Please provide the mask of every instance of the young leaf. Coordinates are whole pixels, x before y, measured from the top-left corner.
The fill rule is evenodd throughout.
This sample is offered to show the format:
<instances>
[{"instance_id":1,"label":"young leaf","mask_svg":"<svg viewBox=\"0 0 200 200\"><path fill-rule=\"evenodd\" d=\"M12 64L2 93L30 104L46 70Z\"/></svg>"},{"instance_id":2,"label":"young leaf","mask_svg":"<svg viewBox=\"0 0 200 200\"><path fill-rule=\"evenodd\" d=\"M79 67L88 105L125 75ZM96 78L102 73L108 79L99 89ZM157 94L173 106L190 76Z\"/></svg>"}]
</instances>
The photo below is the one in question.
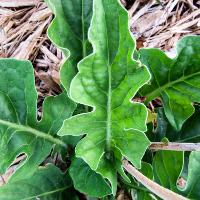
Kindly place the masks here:
<instances>
[{"instance_id":1,"label":"young leaf","mask_svg":"<svg viewBox=\"0 0 200 200\"><path fill-rule=\"evenodd\" d=\"M159 96L162 100L164 105L165 113L168 119L172 126L178 130L180 130L183 124L194 112L194 107L192 106L192 102L200 102L200 44L200 37L196 36L188 36L179 41L177 45L177 51L178 55L175 59L171 59L166 56L165 53L157 49L141 49L140 51L141 61L150 69L152 76L151 84L146 86L142 89L140 93L147 98L145 102L149 102Z\"/></svg>"},{"instance_id":2,"label":"young leaf","mask_svg":"<svg viewBox=\"0 0 200 200\"><path fill-rule=\"evenodd\" d=\"M45 158L49 154L53 144L56 143L64 144L54 137L61 126L63 122L63 120L71 116L75 108L75 105L64 93L55 97L49 97L45 100L43 108L43 116L40 122L37 121L37 94L34 83L34 79L33 68L30 62L26 61L21 61L13 59L1 59L0 62L0 136L1 143L0 144L0 173L3 174L13 161L19 154L25 153L27 157L25 162L14 175L14 180L20 179L32 174L37 167Z\"/></svg>"},{"instance_id":3,"label":"young leaf","mask_svg":"<svg viewBox=\"0 0 200 200\"><path fill-rule=\"evenodd\" d=\"M61 78L61 82L64 87L68 91L71 80L75 75L77 71L77 63L83 58L91 52L91 45L88 41L88 31L91 19L92 13L92 4L93 0L71 0L73 1L65 0L45 0L54 13L55 14L55 18L51 24L48 30L48 35L51 40L56 44L56 46L62 50L67 59L62 68L60 74Z\"/></svg>"},{"instance_id":4,"label":"young leaf","mask_svg":"<svg viewBox=\"0 0 200 200\"><path fill-rule=\"evenodd\" d=\"M102 177L100 174L98 174L92 170L90 168L82 159L76 158L75 158L70 166L69 173L73 181L74 185L75 188L79 191L86 194L91 197L97 197L101 198L110 194L111 194L111 189L108 183Z\"/></svg>"},{"instance_id":5,"label":"young leaf","mask_svg":"<svg viewBox=\"0 0 200 200\"><path fill-rule=\"evenodd\" d=\"M40 167L32 176L28 178L24 177L24 179L17 181L13 182L9 182L5 185L1 187L0 188L0 199L5 200L14 200L12 199L19 200L33 200L37 199L44 200L61 200L66 198L62 197L62 192L71 186L71 181L67 180L67 178L64 174L63 175L59 169L52 165L49 165L45 167Z\"/></svg>"},{"instance_id":6,"label":"young leaf","mask_svg":"<svg viewBox=\"0 0 200 200\"><path fill-rule=\"evenodd\" d=\"M145 151L149 144L148 140L144 133L146 130L147 111L145 106L139 103L131 103L130 100L136 93L140 87L147 83L150 77L149 73L146 67L133 60L132 56L135 48L135 44L128 29L128 19L126 11L122 8L118 1L114 0L94 0L93 12L93 16L89 33L90 40L93 46L94 52L80 62L78 66L79 72L72 81L70 89L70 95L74 101L93 107L93 111L89 113L81 114L75 116L65 121L63 126L58 135L73 135L75 136L87 134L78 144L76 148L76 153L77 157L81 157L89 165L91 169L96 171L109 180L112 184L112 191L114 195L117 187L117 171L126 178L121 165L121 160L123 156L132 162L136 167L140 167L141 163L141 159Z\"/></svg>"}]
</instances>

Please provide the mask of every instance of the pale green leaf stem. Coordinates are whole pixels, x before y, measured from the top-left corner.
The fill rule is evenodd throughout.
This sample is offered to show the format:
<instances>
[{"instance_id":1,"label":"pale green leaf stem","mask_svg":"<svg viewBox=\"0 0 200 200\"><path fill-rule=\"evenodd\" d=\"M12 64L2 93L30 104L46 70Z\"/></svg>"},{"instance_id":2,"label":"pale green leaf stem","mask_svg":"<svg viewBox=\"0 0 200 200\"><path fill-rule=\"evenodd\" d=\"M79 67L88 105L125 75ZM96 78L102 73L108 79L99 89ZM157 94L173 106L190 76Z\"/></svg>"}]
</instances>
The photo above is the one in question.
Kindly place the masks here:
<instances>
[{"instance_id":1,"label":"pale green leaf stem","mask_svg":"<svg viewBox=\"0 0 200 200\"><path fill-rule=\"evenodd\" d=\"M0 125L4 125L10 128L12 128L18 131L22 131L28 134L30 134L30 133L36 136L37 137L39 137L50 142L54 144L61 145L61 146L66 148L67 147L65 143L61 140L54 137L47 133L45 133L41 131L37 130L27 126L22 125L18 125L18 124L3 120L0 119ZM17 133L16 131L15 133Z\"/></svg>"},{"instance_id":2,"label":"pale green leaf stem","mask_svg":"<svg viewBox=\"0 0 200 200\"><path fill-rule=\"evenodd\" d=\"M155 90L151 92L146 94L146 100L144 101L149 102L151 101L157 97L159 97L162 93L164 91L169 88L174 86L176 84L186 81L188 79L193 77L197 75L200 75L200 72L196 72L198 73L194 73L187 76L184 76L178 79L179 80L172 81L162 86L161 86Z\"/></svg>"}]
</instances>

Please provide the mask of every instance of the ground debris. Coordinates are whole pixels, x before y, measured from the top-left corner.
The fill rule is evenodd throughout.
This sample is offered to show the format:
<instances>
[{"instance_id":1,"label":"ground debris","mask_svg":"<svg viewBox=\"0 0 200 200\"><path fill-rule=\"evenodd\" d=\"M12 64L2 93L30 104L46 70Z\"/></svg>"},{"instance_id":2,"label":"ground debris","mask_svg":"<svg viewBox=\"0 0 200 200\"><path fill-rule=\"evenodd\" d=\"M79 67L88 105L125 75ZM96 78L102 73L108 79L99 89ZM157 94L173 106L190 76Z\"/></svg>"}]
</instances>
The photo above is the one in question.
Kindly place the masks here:
<instances>
[{"instance_id":1,"label":"ground debris","mask_svg":"<svg viewBox=\"0 0 200 200\"><path fill-rule=\"evenodd\" d=\"M152 0L144 2L140 0L136 0L129 9L130 26L133 33L134 37L140 41L139 47L154 47L163 49L168 51L174 47L177 41L181 38L186 35L195 35L200 34L200 1L182 0L164 0L160 1Z\"/></svg>"}]
</instances>

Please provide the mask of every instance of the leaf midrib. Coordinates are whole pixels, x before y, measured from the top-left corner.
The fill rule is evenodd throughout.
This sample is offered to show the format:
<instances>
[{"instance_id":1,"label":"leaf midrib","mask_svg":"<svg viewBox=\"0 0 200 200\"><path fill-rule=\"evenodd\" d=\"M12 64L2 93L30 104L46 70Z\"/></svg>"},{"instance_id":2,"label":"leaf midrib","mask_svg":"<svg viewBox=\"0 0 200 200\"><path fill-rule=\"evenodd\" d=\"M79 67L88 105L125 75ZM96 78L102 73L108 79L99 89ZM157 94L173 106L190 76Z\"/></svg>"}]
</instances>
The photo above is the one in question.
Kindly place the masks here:
<instances>
[{"instance_id":1,"label":"leaf midrib","mask_svg":"<svg viewBox=\"0 0 200 200\"><path fill-rule=\"evenodd\" d=\"M108 34L106 19L106 14L104 10L104 21L106 29L106 38L107 54L107 59L108 75L108 91L107 110L107 118L106 135L106 150L108 158L110 158L111 144L111 129L112 111L111 113L112 109L111 105L112 99L112 77L110 61L109 47ZM102 1L101 2L102 4ZM103 8L103 5L102 6Z\"/></svg>"},{"instance_id":2,"label":"leaf midrib","mask_svg":"<svg viewBox=\"0 0 200 200\"><path fill-rule=\"evenodd\" d=\"M86 46L85 33L84 18L84 10L83 3L84 5L84 0L81 1L82 5L81 4L82 8L81 6L82 10L81 20L82 24L82 44L83 58L87 56L86 50Z\"/></svg>"},{"instance_id":3,"label":"leaf midrib","mask_svg":"<svg viewBox=\"0 0 200 200\"><path fill-rule=\"evenodd\" d=\"M146 96L146 100L144 100L148 103L149 102L160 95L164 90L171 87L176 84L181 82L187 80L187 79L197 75L200 75L200 72L196 72L196 73L188 75L189 76L183 76L179 79L171 82L169 82L160 87L159 87L155 90L145 95Z\"/></svg>"},{"instance_id":4,"label":"leaf midrib","mask_svg":"<svg viewBox=\"0 0 200 200\"><path fill-rule=\"evenodd\" d=\"M30 197L24 198L20 200L30 200L37 197L47 196L51 194L57 193L58 192L63 191L68 188L69 188L69 186L65 186L65 187L54 190L47 192L41 193L41 194Z\"/></svg>"},{"instance_id":5,"label":"leaf midrib","mask_svg":"<svg viewBox=\"0 0 200 200\"><path fill-rule=\"evenodd\" d=\"M77 35L74 31L70 24L69 24L67 20L65 21L68 25L69 28L71 32L74 36L82 45L82 54L83 58L87 56L86 48L86 44L88 41L88 39L85 39L85 34L84 29L85 31L84 20L84 16L83 1L85 0L81 0L82 6L81 4L82 8L81 6L82 10L81 11L81 16L82 32L82 38ZM63 10L63 15L64 15L66 19L67 17L64 11ZM63 4L62 2L61 0L61 4Z\"/></svg>"},{"instance_id":6,"label":"leaf midrib","mask_svg":"<svg viewBox=\"0 0 200 200\"><path fill-rule=\"evenodd\" d=\"M0 124L2 125L6 125L4 126L10 127L16 130L25 132L30 133L36 136L37 137L39 137L49 141L50 142L54 144L57 144L66 148L66 144L60 140L56 138L55 138L49 134L43 132L33 128L20 124L20 125L13 122L8 121L0 119Z\"/></svg>"}]
</instances>

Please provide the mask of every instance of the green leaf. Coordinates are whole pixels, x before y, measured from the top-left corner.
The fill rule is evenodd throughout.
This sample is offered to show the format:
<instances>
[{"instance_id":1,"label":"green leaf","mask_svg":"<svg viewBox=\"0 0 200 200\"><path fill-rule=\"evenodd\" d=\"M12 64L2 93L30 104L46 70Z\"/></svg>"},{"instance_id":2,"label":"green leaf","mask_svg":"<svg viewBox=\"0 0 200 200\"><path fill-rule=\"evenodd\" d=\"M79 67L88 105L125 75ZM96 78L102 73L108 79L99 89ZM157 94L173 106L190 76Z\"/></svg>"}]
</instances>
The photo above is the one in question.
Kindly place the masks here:
<instances>
[{"instance_id":1,"label":"green leaf","mask_svg":"<svg viewBox=\"0 0 200 200\"><path fill-rule=\"evenodd\" d=\"M32 174L40 163L43 162L47 155L49 154L54 143L64 144L54 137L61 126L63 122L63 120L71 116L75 108L75 105L64 93L55 97L49 97L45 99L43 106L43 116L41 121L37 121L37 93L35 88L33 68L30 62L26 61L20 61L12 59L1 59L0 62L0 136L1 143L0 144L0 172L2 175L12 163L17 156L23 153L26 153L27 158L13 176L14 180L20 179Z\"/></svg>"},{"instance_id":2,"label":"green leaf","mask_svg":"<svg viewBox=\"0 0 200 200\"><path fill-rule=\"evenodd\" d=\"M48 30L48 35L52 42L54 42L57 47L61 49L66 57L67 61L63 65L60 73L61 83L68 92L71 80L75 75L77 71L77 63L83 58L91 52L91 45L88 41L88 31L92 15L92 4L93 0L75 0L71 1L67 0L45 0L54 13L55 14L55 18L51 24Z\"/></svg>"},{"instance_id":3,"label":"green leaf","mask_svg":"<svg viewBox=\"0 0 200 200\"><path fill-rule=\"evenodd\" d=\"M188 175L186 187L182 191L182 193L186 195L188 198L193 199L200 199L200 175L199 171L200 167L200 152L192 152L190 155L189 160L188 171Z\"/></svg>"},{"instance_id":4,"label":"green leaf","mask_svg":"<svg viewBox=\"0 0 200 200\"><path fill-rule=\"evenodd\" d=\"M132 162L136 167L140 168L141 163L141 159L150 143L144 133L146 131L147 109L143 104L137 103L131 103L130 100L143 85L148 82L150 76L147 68L140 63L133 60L133 53L135 48L135 44L128 29L128 18L127 13L116 0L94 0L93 12L93 16L89 33L89 37L94 49L93 53L81 61L78 66L79 72L72 81L70 89L70 95L75 102L93 107L93 111L89 113L79 114L65 121L63 126L58 135L72 135L77 136L86 134L87 136L82 139L76 147L76 156L81 158L89 165L91 169L96 171L109 180L112 184L112 191L115 195L117 186L117 171L125 178L127 178L121 166L121 161L123 156Z\"/></svg>"},{"instance_id":5,"label":"green leaf","mask_svg":"<svg viewBox=\"0 0 200 200\"><path fill-rule=\"evenodd\" d=\"M199 171L200 167L200 152L191 152L189 159L188 169L187 182L185 188L178 188L176 183L178 178L183 170L183 152L165 151L159 151L161 152L157 152L155 158L154 156L153 166L154 174L156 182L157 182L163 186L183 195L189 198L190 199L199 199L200 197L200 175Z\"/></svg>"},{"instance_id":6,"label":"green leaf","mask_svg":"<svg viewBox=\"0 0 200 200\"><path fill-rule=\"evenodd\" d=\"M170 125L165 116L164 113L163 109L161 108L158 109L158 126L156 131L157 139L159 142L163 137L167 137L170 141L185 142L200 142L200 122L199 124L200 118L200 111L199 107L196 107L195 113L186 121L182 127L183 128L179 131L174 130L174 128Z\"/></svg>"},{"instance_id":7,"label":"green leaf","mask_svg":"<svg viewBox=\"0 0 200 200\"><path fill-rule=\"evenodd\" d=\"M140 170L144 176L145 175L147 177L152 180L153 178L153 170L152 166L148 163L144 162L142 162L142 166Z\"/></svg>"},{"instance_id":8,"label":"green leaf","mask_svg":"<svg viewBox=\"0 0 200 200\"><path fill-rule=\"evenodd\" d=\"M54 166L52 165L48 165L45 167L40 167L31 177L27 178L24 177L24 179L17 181L9 183L9 182L5 185L1 187L0 188L0 199L5 200L33 200L37 199L44 200L57 200L66 199L63 197L62 199L62 192L71 186L71 183L64 174L62 174L60 170Z\"/></svg>"},{"instance_id":9,"label":"green leaf","mask_svg":"<svg viewBox=\"0 0 200 200\"><path fill-rule=\"evenodd\" d=\"M162 107L160 107L156 109L157 113L157 120L156 118L157 126L155 132L155 133L150 132L151 136L154 136L154 138L150 140L152 141L153 140L160 141L164 138L166 137L170 141L174 141L170 139L172 138L168 138L167 135L166 135L168 132L168 127L172 127L172 130L176 132L175 130L170 124L166 117L164 112L164 108ZM176 137L176 134L173 134L173 137Z\"/></svg>"},{"instance_id":10,"label":"green leaf","mask_svg":"<svg viewBox=\"0 0 200 200\"><path fill-rule=\"evenodd\" d=\"M188 36L179 41L177 45L177 51L178 55L175 59L171 59L167 57L165 53L160 50L156 49L141 49L140 51L141 61L150 69L152 76L151 83L143 88L140 93L147 98L146 103L158 97L162 99L164 105L165 113L168 119L172 126L178 130L180 130L183 124L194 112L194 108L191 102L200 102L200 44L200 37L196 36Z\"/></svg>"},{"instance_id":11,"label":"green leaf","mask_svg":"<svg viewBox=\"0 0 200 200\"><path fill-rule=\"evenodd\" d=\"M111 189L108 183L103 179L101 175L96 173L95 171L91 170L89 166L81 159L75 158L72 162L71 167L70 165L69 173L73 181L74 185L75 188L82 193L84 193L92 197L97 197L101 198L110 194L111 194Z\"/></svg>"},{"instance_id":12,"label":"green leaf","mask_svg":"<svg viewBox=\"0 0 200 200\"><path fill-rule=\"evenodd\" d=\"M191 117L188 120L183 126L183 128L177 133L171 129L169 129L169 133L167 133L167 135L171 135L172 138L172 134L177 134L176 141L185 142L200 142L200 110L198 109L196 109L195 114Z\"/></svg>"},{"instance_id":13,"label":"green leaf","mask_svg":"<svg viewBox=\"0 0 200 200\"><path fill-rule=\"evenodd\" d=\"M182 170L184 162L183 152L171 151L158 151L154 157L153 164L153 170L156 183L157 182L161 185L166 188L168 188L176 192L178 191L177 188L176 184Z\"/></svg>"}]
</instances>

